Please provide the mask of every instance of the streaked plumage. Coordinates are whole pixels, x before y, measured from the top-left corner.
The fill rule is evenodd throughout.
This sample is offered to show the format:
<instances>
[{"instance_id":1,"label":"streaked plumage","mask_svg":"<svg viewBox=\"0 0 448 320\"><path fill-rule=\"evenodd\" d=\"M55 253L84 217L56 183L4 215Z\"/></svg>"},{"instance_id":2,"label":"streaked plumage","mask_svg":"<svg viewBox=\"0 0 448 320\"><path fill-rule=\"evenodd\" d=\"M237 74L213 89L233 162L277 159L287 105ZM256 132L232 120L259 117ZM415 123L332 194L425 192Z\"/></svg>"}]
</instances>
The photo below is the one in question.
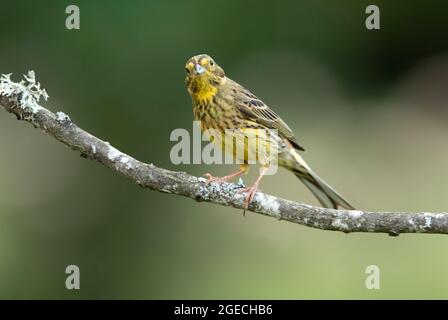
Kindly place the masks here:
<instances>
[{"instance_id":1,"label":"streaked plumage","mask_svg":"<svg viewBox=\"0 0 448 320\"><path fill-rule=\"evenodd\" d=\"M341 207L349 209L354 209L347 201L313 172L296 150L304 151L289 127L275 112L248 90L226 76L222 68L217 65L212 58L204 54L193 57L186 62L186 86L192 99L194 116L195 120L200 121L201 130L205 131L210 130L221 133L232 133L229 135L215 135L213 142L220 144L224 151L230 140L236 143L236 147L229 151L235 159L241 163L240 171L220 179L210 178L214 180L227 180L248 171L248 159L256 159L262 168L267 168L274 159L278 160L278 165L291 171L306 185L324 207L335 208ZM253 186L245 190L248 191L246 206L251 202L263 174L263 170ZM260 155L255 145L250 138L258 139L257 146L270 147L264 149L272 151ZM245 140L245 136L250 139Z\"/></svg>"}]
</instances>

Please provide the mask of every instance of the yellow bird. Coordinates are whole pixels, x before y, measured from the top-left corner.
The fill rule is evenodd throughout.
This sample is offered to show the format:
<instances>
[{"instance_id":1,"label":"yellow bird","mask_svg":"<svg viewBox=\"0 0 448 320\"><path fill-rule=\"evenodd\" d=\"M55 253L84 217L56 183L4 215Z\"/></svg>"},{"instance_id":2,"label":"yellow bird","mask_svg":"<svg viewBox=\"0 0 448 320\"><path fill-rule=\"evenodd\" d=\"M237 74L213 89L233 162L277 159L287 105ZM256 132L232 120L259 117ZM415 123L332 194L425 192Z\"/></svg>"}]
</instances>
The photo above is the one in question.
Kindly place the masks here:
<instances>
[{"instance_id":1,"label":"yellow bird","mask_svg":"<svg viewBox=\"0 0 448 320\"><path fill-rule=\"evenodd\" d=\"M187 89L192 99L194 119L199 122L202 132L215 132L215 134L208 134L213 142L218 144L240 164L240 170L236 172L220 178L214 177L207 173L208 181L223 182L248 172L250 160L255 160L261 167L259 176L251 187L241 190L246 193L245 207L247 208L255 195L260 181L274 162L294 173L309 189L324 207L331 208L341 207L351 210L355 208L315 173L311 169L297 151L304 151L304 149L298 142L289 126L270 108L247 89L226 76L222 68L209 56L204 53L190 58L186 64L186 83Z\"/></svg>"}]
</instances>

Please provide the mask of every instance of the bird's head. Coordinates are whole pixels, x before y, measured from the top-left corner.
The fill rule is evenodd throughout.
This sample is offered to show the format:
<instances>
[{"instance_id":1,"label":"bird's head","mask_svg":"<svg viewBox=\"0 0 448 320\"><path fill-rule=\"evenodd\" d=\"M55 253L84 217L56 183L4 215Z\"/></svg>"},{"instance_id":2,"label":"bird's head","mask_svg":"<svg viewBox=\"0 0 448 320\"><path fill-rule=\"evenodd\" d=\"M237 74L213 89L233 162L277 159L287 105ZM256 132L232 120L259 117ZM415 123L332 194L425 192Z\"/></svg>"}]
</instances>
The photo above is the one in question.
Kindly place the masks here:
<instances>
[{"instance_id":1,"label":"bird's head","mask_svg":"<svg viewBox=\"0 0 448 320\"><path fill-rule=\"evenodd\" d=\"M205 54L201 54L195 56L191 58L187 61L185 66L186 72L186 83L190 90L194 91L199 90L207 86L218 86L225 77L225 74L222 68L209 56Z\"/></svg>"}]
</instances>

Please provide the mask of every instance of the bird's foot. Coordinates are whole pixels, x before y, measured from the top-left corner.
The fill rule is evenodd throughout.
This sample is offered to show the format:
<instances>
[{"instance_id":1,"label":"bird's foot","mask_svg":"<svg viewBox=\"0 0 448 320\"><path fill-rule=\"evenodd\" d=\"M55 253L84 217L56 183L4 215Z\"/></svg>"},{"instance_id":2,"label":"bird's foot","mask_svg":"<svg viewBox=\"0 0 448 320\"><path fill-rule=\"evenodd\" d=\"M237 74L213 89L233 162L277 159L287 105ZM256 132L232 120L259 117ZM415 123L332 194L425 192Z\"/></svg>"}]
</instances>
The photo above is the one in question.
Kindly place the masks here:
<instances>
[{"instance_id":1,"label":"bird's foot","mask_svg":"<svg viewBox=\"0 0 448 320\"><path fill-rule=\"evenodd\" d=\"M246 194L244 205L244 210L248 210L249 204L251 203L255 196L258 190L258 184L254 184L253 186L240 189L239 192L247 193Z\"/></svg>"},{"instance_id":2,"label":"bird's foot","mask_svg":"<svg viewBox=\"0 0 448 320\"><path fill-rule=\"evenodd\" d=\"M212 175L209 173L205 173L204 176L205 177L207 178L206 184L209 184L213 182L220 183L228 182L228 180L232 177L230 176L216 177Z\"/></svg>"},{"instance_id":3,"label":"bird's foot","mask_svg":"<svg viewBox=\"0 0 448 320\"><path fill-rule=\"evenodd\" d=\"M246 171L242 169L241 169L238 171L222 177L215 177L213 176L209 173L204 174L204 176L208 179L206 183L208 184L212 182L222 183L227 182L232 179L241 175L245 173Z\"/></svg>"}]
</instances>

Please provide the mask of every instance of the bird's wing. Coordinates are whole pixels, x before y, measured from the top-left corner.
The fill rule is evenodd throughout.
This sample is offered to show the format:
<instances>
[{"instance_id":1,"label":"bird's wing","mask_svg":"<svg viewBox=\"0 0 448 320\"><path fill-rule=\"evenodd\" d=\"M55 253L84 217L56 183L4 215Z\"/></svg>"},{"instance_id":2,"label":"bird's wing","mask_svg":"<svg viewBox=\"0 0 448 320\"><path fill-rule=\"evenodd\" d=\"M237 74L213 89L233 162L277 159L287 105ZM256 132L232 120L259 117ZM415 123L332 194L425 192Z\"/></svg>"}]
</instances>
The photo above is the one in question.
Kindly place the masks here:
<instances>
[{"instance_id":1,"label":"bird's wing","mask_svg":"<svg viewBox=\"0 0 448 320\"><path fill-rule=\"evenodd\" d=\"M280 135L288 140L293 146L295 148L299 150L306 151L298 142L289 126L271 109L267 105L248 90L240 86L240 90L234 90L238 93L235 97L235 103L241 114L249 120L262 125L270 129L277 130Z\"/></svg>"}]
</instances>

